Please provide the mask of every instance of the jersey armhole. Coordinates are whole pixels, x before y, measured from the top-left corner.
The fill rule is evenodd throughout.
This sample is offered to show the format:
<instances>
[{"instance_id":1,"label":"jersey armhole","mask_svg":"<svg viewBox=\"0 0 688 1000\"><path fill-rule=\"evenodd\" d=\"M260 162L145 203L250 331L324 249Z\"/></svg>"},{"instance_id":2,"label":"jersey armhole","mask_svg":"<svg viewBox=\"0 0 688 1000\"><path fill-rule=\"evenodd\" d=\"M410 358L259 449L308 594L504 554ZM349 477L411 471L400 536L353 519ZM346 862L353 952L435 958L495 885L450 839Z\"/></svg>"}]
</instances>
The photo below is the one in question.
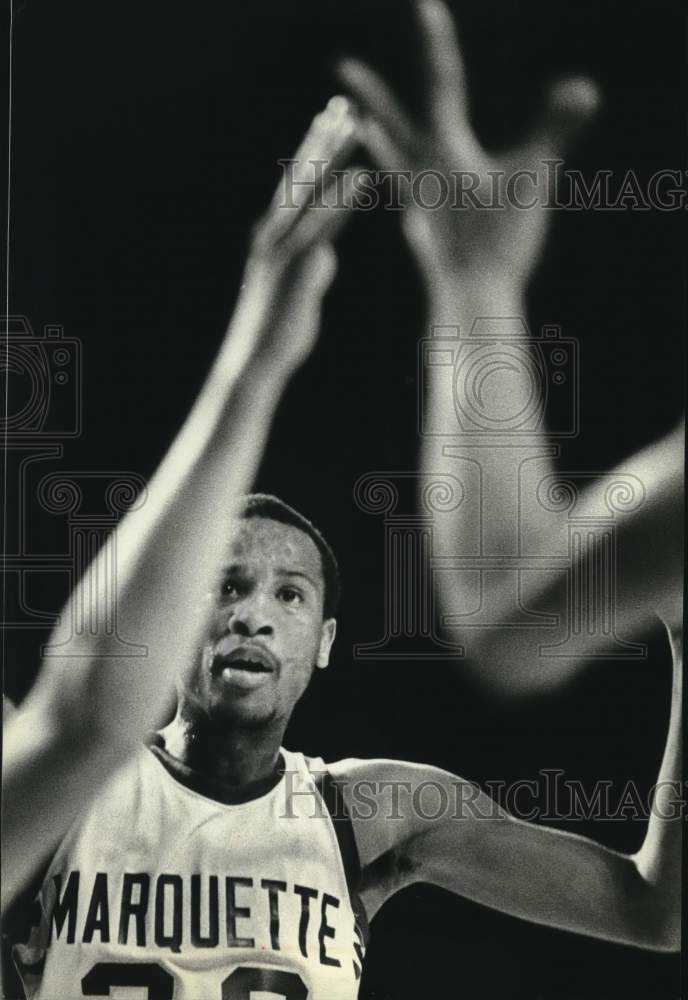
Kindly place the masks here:
<instances>
[{"instance_id":1,"label":"jersey armhole","mask_svg":"<svg viewBox=\"0 0 688 1000\"><path fill-rule=\"evenodd\" d=\"M369 926L366 911L359 894L362 870L352 822L341 787L326 767L314 772L313 776L315 784L331 819L339 848L351 904L355 916L357 929L361 936L363 947L367 945L369 937Z\"/></svg>"}]
</instances>

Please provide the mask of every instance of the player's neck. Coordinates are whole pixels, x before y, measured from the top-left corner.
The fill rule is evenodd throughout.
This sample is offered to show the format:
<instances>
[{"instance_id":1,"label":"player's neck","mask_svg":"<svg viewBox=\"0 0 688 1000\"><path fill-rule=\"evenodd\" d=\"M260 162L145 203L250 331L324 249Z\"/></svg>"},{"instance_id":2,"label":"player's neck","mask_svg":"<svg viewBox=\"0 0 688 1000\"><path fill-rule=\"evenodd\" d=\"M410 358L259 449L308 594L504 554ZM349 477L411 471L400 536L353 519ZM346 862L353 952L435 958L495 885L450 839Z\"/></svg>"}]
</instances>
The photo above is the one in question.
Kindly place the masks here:
<instances>
[{"instance_id":1,"label":"player's neck","mask_svg":"<svg viewBox=\"0 0 688 1000\"><path fill-rule=\"evenodd\" d=\"M264 727L256 729L230 728L225 724L220 729L206 718L201 720L178 711L174 719L162 732L167 752L187 766L226 784L240 787L269 778L276 770L283 733L282 728Z\"/></svg>"}]
</instances>

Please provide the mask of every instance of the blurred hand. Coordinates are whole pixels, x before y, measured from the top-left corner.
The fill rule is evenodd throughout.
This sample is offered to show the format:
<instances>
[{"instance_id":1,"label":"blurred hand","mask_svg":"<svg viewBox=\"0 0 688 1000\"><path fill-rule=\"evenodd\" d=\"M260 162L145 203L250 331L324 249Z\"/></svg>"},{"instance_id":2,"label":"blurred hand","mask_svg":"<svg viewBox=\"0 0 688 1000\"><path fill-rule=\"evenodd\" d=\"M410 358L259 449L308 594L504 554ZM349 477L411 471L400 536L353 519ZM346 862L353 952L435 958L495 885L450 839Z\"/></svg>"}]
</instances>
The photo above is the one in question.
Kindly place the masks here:
<instances>
[{"instance_id":1,"label":"blurred hand","mask_svg":"<svg viewBox=\"0 0 688 1000\"><path fill-rule=\"evenodd\" d=\"M352 212L354 170L343 171L342 167L356 142L354 121L347 98L338 96L331 99L324 111L316 116L300 147L288 163L270 207L254 228L238 305L230 330L232 341L242 334L251 341L249 348L252 355L274 366L286 367L288 373L305 360L314 345L318 330L321 304L336 272L336 257L332 242Z\"/></svg>"},{"instance_id":2,"label":"blurred hand","mask_svg":"<svg viewBox=\"0 0 688 1000\"><path fill-rule=\"evenodd\" d=\"M596 86L587 79L568 79L552 86L540 124L523 144L500 156L491 156L482 148L472 128L461 53L450 12L441 0L419 0L416 7L422 45L424 89L420 121L415 121L383 79L369 67L355 60L346 60L339 65L339 75L361 109L360 138L381 170L418 172L430 169L442 172L449 184L449 196L445 205L429 210L407 198L403 227L424 276L431 288L445 276L455 279L457 273L475 272L485 279L503 280L522 285L532 272L542 248L547 226L547 210L541 207L546 179L542 159L561 158L578 130L598 105ZM536 177L523 177L514 185L516 198L523 205L537 198L538 206L527 209L506 205L500 210L473 207L467 195L456 203L452 172L471 172L480 182L464 177L464 188L475 185L476 198L487 204L492 171L504 171L507 178L517 171L534 171ZM440 197L436 182L429 180L423 199L427 204Z\"/></svg>"}]
</instances>

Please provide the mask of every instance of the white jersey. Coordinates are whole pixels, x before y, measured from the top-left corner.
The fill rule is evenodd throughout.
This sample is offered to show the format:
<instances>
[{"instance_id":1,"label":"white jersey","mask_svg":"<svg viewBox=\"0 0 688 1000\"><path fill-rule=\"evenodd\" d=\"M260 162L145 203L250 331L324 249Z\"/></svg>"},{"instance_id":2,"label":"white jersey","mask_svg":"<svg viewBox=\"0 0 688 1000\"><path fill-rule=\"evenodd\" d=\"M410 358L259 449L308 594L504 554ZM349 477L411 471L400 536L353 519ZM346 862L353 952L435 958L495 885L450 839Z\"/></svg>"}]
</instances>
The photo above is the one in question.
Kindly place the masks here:
<instances>
[{"instance_id":1,"label":"white jersey","mask_svg":"<svg viewBox=\"0 0 688 1000\"><path fill-rule=\"evenodd\" d=\"M350 821L341 814L341 799L321 760L307 761L302 754L283 751L284 772L250 801L219 801L198 789L198 776L158 748L144 749L111 779L61 845L42 884L36 923L27 941L14 947L15 959L30 1000L74 1000L85 997L127 998L131 1000L312 1000L353 1000L357 995L365 941L365 922L350 887L356 866Z\"/></svg>"}]
</instances>

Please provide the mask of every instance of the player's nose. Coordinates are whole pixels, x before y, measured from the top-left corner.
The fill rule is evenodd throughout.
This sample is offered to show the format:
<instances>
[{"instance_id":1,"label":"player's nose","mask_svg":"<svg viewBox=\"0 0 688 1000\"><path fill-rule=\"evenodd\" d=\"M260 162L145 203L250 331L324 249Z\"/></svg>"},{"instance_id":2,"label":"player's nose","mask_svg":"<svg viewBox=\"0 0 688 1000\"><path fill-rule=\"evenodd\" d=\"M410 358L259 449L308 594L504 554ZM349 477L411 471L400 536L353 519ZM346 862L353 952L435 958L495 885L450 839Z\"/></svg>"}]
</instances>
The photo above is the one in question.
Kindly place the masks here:
<instances>
[{"instance_id":1,"label":"player's nose","mask_svg":"<svg viewBox=\"0 0 688 1000\"><path fill-rule=\"evenodd\" d=\"M253 593L235 604L229 613L228 626L230 633L245 637L260 635L272 635L274 630L272 621L267 607L267 603L260 594Z\"/></svg>"}]
</instances>

